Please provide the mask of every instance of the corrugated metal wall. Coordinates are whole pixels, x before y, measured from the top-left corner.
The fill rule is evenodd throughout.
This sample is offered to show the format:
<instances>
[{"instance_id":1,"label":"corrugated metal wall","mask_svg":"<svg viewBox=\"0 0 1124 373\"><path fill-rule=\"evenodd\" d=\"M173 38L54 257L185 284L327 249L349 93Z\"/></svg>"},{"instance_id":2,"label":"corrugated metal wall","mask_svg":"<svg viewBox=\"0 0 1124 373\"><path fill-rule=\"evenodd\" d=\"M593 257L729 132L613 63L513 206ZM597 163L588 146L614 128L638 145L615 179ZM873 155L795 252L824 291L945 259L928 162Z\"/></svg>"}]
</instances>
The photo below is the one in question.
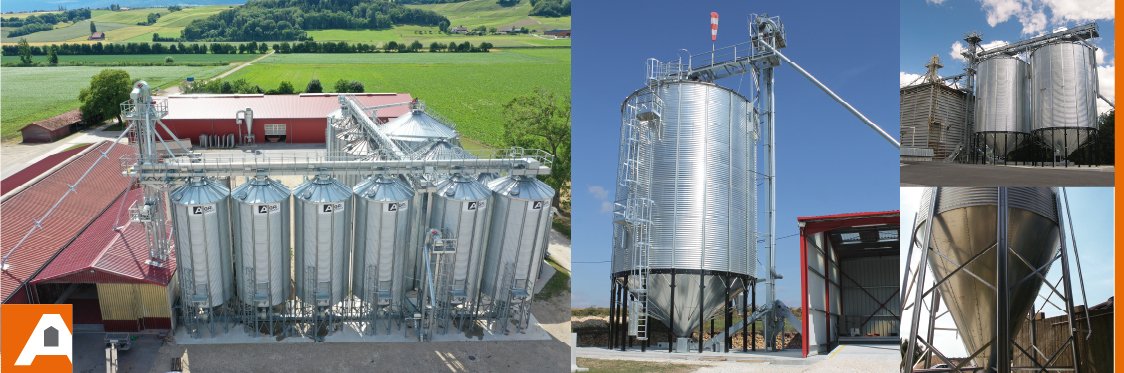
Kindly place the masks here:
<instances>
[{"instance_id":1,"label":"corrugated metal wall","mask_svg":"<svg viewBox=\"0 0 1124 373\"><path fill-rule=\"evenodd\" d=\"M946 86L933 84L924 84L900 89L900 108L901 130L900 137L903 147L933 149L935 158L942 159L948 156L962 143L965 136L966 118L966 93ZM932 113L932 120L930 123L930 113Z\"/></svg>"},{"instance_id":2,"label":"corrugated metal wall","mask_svg":"<svg viewBox=\"0 0 1124 373\"><path fill-rule=\"evenodd\" d=\"M169 301L172 293L168 287L151 284L122 284L105 283L96 285L102 314L108 329L111 325L123 327L127 323L138 323L136 329L143 329L142 320L147 319L171 319L173 315Z\"/></svg>"},{"instance_id":3,"label":"corrugated metal wall","mask_svg":"<svg viewBox=\"0 0 1124 373\"><path fill-rule=\"evenodd\" d=\"M840 263L844 275L842 281L842 322L839 326L839 333L851 336L856 327L860 335L895 336L899 334L900 319L890 311L900 309L900 298L898 294L898 280L899 256L848 258ZM880 307L883 302L887 303Z\"/></svg>"},{"instance_id":4,"label":"corrugated metal wall","mask_svg":"<svg viewBox=\"0 0 1124 373\"><path fill-rule=\"evenodd\" d=\"M817 233L806 237L807 261L807 287L809 323L809 354L822 353L828 352L838 339L838 333L835 326L839 321L840 297L838 259L831 250L825 251L825 247L830 243L826 242L824 233ZM829 255L830 260L825 262L825 255ZM825 284L825 277L830 279ZM828 296L825 300L825 291Z\"/></svg>"},{"instance_id":5,"label":"corrugated metal wall","mask_svg":"<svg viewBox=\"0 0 1124 373\"><path fill-rule=\"evenodd\" d=\"M1114 339L1113 308L1089 311L1092 334L1086 341L1086 322L1083 312L1078 314L1074 321L1079 331L1077 340L1082 368L1085 372L1102 373L1113 372L1113 347ZM1053 355L1069 337L1067 317L1063 315L1035 321L1037 331L1036 336L1038 348L1047 355ZM1029 322L1025 322L1016 336L1016 342L1025 349L1030 349L1030 331ZM1067 346L1051 367L1072 367L1072 352ZM1034 367L1035 365L1017 348L1013 348L1014 366ZM1039 364L1045 364L1046 359L1038 358Z\"/></svg>"}]
</instances>

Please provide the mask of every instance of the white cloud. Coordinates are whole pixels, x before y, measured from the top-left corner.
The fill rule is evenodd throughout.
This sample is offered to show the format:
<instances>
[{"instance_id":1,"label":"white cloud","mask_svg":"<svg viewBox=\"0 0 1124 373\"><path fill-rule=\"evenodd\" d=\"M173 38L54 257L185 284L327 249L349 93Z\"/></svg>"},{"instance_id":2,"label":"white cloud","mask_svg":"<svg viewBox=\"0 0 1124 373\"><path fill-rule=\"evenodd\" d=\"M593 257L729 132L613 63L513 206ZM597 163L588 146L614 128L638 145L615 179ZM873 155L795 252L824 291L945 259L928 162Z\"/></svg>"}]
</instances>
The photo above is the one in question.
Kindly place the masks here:
<instances>
[{"instance_id":1,"label":"white cloud","mask_svg":"<svg viewBox=\"0 0 1124 373\"><path fill-rule=\"evenodd\" d=\"M1095 61L1098 66L1101 65L1105 64L1106 55L1103 49L1098 48L1095 53Z\"/></svg>"},{"instance_id":2,"label":"white cloud","mask_svg":"<svg viewBox=\"0 0 1124 373\"><path fill-rule=\"evenodd\" d=\"M985 11L988 24L993 27L1009 20L1014 19L1022 25L1022 35L1042 35L1052 25L1057 26L1072 22L1114 19L1114 2L1105 0L981 0L981 7ZM1052 15L1048 21L1047 17L1047 11Z\"/></svg>"},{"instance_id":3,"label":"white cloud","mask_svg":"<svg viewBox=\"0 0 1124 373\"><path fill-rule=\"evenodd\" d=\"M608 200L609 191L605 188L597 185L592 186L588 187L588 192L594 196L594 198L600 201L600 212L605 213L609 213L613 211L613 203Z\"/></svg>"},{"instance_id":4,"label":"white cloud","mask_svg":"<svg viewBox=\"0 0 1124 373\"><path fill-rule=\"evenodd\" d=\"M925 3L939 5L943 4L946 0L924 0L927 2Z\"/></svg>"},{"instance_id":5,"label":"white cloud","mask_svg":"<svg viewBox=\"0 0 1124 373\"><path fill-rule=\"evenodd\" d=\"M1114 64L1108 64L1110 65L1098 66L1097 69L1100 94L1107 98L1111 101L1115 103L1115 99L1114 95L1115 91L1115 68ZM1098 98L1097 105L1098 113L1105 113L1111 109L1108 105Z\"/></svg>"},{"instance_id":6,"label":"white cloud","mask_svg":"<svg viewBox=\"0 0 1124 373\"><path fill-rule=\"evenodd\" d=\"M919 84L920 80L917 80L923 75L904 72L900 72L900 87L904 87L911 84L916 80Z\"/></svg>"},{"instance_id":7,"label":"white cloud","mask_svg":"<svg viewBox=\"0 0 1124 373\"><path fill-rule=\"evenodd\" d=\"M950 55L952 59L963 62L967 62L967 60L961 53L967 51L967 46L963 42L957 41L951 45Z\"/></svg>"},{"instance_id":8,"label":"white cloud","mask_svg":"<svg viewBox=\"0 0 1124 373\"><path fill-rule=\"evenodd\" d=\"M1060 23L1068 21L1080 21L1103 20L1114 19L1114 1L1096 0L1041 0L1050 10L1052 15L1051 22Z\"/></svg>"}]
</instances>

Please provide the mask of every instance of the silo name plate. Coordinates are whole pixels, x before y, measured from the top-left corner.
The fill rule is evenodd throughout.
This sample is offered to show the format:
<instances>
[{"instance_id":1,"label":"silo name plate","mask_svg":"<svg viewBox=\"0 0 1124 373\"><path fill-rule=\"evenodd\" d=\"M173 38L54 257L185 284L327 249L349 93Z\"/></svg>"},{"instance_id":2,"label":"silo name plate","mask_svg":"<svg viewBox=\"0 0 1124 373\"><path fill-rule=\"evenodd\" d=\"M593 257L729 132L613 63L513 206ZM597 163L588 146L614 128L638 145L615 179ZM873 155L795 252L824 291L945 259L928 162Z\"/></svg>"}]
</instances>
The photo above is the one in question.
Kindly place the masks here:
<instances>
[{"instance_id":1,"label":"silo name plate","mask_svg":"<svg viewBox=\"0 0 1124 373\"><path fill-rule=\"evenodd\" d=\"M530 205L530 209L535 210L541 210L544 206L544 202L542 201L533 201Z\"/></svg>"},{"instance_id":2,"label":"silo name plate","mask_svg":"<svg viewBox=\"0 0 1124 373\"><path fill-rule=\"evenodd\" d=\"M321 205L320 214L329 214L337 212L344 212L344 203L340 202L333 203L325 204Z\"/></svg>"},{"instance_id":3,"label":"silo name plate","mask_svg":"<svg viewBox=\"0 0 1124 373\"><path fill-rule=\"evenodd\" d=\"M482 202L470 201L465 204L465 211L471 211L482 210L486 208L486 203Z\"/></svg>"},{"instance_id":4,"label":"silo name plate","mask_svg":"<svg viewBox=\"0 0 1124 373\"><path fill-rule=\"evenodd\" d=\"M255 210L257 214L275 214L280 213L280 204L265 204L263 205L257 205Z\"/></svg>"},{"instance_id":5,"label":"silo name plate","mask_svg":"<svg viewBox=\"0 0 1124 373\"><path fill-rule=\"evenodd\" d=\"M197 215L212 214L216 212L215 206L211 205L200 205L196 206L191 206L192 214Z\"/></svg>"},{"instance_id":6,"label":"silo name plate","mask_svg":"<svg viewBox=\"0 0 1124 373\"><path fill-rule=\"evenodd\" d=\"M393 212L404 211L408 208L406 203L391 203L387 205L387 211L389 212Z\"/></svg>"}]
</instances>

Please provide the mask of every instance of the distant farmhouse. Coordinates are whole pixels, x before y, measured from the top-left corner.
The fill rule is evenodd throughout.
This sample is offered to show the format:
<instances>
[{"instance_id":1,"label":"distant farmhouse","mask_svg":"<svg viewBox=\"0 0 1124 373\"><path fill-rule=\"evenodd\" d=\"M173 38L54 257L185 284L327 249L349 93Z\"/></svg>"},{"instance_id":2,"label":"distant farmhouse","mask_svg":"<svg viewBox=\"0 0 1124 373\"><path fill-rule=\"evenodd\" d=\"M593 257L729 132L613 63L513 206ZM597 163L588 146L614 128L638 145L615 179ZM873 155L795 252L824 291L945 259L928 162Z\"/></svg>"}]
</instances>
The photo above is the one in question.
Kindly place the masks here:
<instances>
[{"instance_id":1,"label":"distant farmhouse","mask_svg":"<svg viewBox=\"0 0 1124 373\"><path fill-rule=\"evenodd\" d=\"M570 38L571 36L571 30L569 29L557 29L553 30L550 30L545 32L546 35L553 36L561 38Z\"/></svg>"},{"instance_id":2,"label":"distant farmhouse","mask_svg":"<svg viewBox=\"0 0 1124 373\"><path fill-rule=\"evenodd\" d=\"M91 34L88 38L88 40L104 40L106 36L104 32L100 31L98 31L91 33Z\"/></svg>"},{"instance_id":3,"label":"distant farmhouse","mask_svg":"<svg viewBox=\"0 0 1124 373\"><path fill-rule=\"evenodd\" d=\"M453 28L449 30L451 33L460 34L467 34L468 32L468 28L462 25L463 26L458 26Z\"/></svg>"}]
</instances>

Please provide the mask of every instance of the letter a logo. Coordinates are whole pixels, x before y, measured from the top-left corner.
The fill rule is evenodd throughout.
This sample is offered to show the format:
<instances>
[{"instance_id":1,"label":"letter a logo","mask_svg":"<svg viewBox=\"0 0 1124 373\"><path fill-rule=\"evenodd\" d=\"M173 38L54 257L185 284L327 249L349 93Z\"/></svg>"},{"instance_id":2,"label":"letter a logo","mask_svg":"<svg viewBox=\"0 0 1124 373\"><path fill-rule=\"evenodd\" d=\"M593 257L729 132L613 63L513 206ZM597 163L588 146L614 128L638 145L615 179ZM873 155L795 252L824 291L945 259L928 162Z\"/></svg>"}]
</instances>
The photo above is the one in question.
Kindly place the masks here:
<instances>
[{"instance_id":1,"label":"letter a logo","mask_svg":"<svg viewBox=\"0 0 1124 373\"><path fill-rule=\"evenodd\" d=\"M0 337L2 341L0 356L0 370L7 372L71 372L73 367L72 330L72 306L65 304L40 305L36 304L3 304L0 314Z\"/></svg>"}]
</instances>

